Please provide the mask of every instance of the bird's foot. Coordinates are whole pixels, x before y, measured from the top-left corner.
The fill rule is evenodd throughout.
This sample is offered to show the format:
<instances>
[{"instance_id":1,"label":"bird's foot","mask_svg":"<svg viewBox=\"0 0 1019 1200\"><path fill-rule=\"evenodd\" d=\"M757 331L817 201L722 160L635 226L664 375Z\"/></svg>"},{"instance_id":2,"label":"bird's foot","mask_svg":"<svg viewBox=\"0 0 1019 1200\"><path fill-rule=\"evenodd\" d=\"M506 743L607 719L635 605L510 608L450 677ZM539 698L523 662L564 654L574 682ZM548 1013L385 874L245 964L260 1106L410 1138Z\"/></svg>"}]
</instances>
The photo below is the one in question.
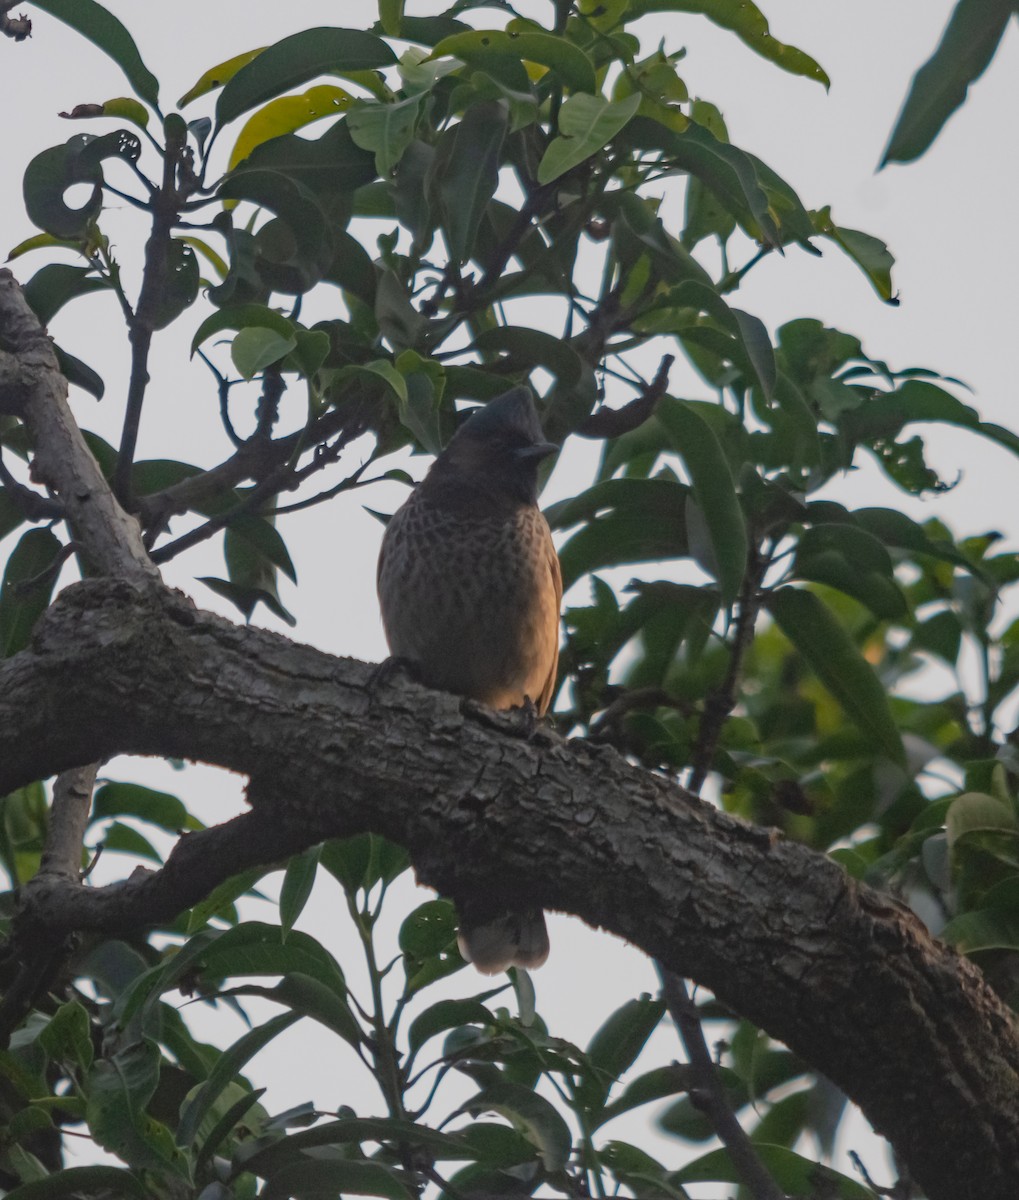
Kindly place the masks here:
<instances>
[{"instance_id":1,"label":"bird's foot","mask_svg":"<svg viewBox=\"0 0 1019 1200\"><path fill-rule=\"evenodd\" d=\"M411 659L400 656L390 656L377 665L372 672L369 683L369 688L373 691L386 687L401 677L420 684L420 674L416 663Z\"/></svg>"},{"instance_id":2,"label":"bird's foot","mask_svg":"<svg viewBox=\"0 0 1019 1200\"><path fill-rule=\"evenodd\" d=\"M461 700L461 711L466 715L506 735L529 741L542 734L551 736L553 731L547 720L540 716L534 703L529 697L525 696L523 704L509 709L495 710L473 699L465 698Z\"/></svg>"}]
</instances>

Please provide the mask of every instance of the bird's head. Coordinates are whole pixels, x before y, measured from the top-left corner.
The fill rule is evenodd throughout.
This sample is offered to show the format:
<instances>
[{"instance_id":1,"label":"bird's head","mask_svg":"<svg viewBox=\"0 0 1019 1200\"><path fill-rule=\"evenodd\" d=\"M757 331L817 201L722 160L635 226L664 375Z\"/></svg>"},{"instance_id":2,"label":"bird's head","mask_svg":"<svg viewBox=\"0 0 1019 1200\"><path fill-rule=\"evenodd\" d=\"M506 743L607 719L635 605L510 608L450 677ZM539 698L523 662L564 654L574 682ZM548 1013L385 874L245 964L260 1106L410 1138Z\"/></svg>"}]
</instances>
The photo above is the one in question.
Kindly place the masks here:
<instances>
[{"instance_id":1,"label":"bird's head","mask_svg":"<svg viewBox=\"0 0 1019 1200\"><path fill-rule=\"evenodd\" d=\"M545 440L530 389L518 386L488 402L484 407L473 410L431 469L441 479L452 479L490 493L504 494L524 503L536 503L538 468L544 458L560 448Z\"/></svg>"}]
</instances>

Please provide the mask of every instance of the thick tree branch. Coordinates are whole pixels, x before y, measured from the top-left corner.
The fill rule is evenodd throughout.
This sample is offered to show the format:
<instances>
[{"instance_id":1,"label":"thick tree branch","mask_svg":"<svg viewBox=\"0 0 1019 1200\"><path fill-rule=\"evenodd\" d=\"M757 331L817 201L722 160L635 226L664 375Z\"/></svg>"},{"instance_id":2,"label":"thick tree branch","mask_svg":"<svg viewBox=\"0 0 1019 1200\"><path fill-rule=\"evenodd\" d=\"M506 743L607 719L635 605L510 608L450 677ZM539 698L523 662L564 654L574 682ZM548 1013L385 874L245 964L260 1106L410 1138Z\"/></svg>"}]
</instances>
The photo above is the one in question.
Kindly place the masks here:
<instances>
[{"instance_id":1,"label":"thick tree branch","mask_svg":"<svg viewBox=\"0 0 1019 1200\"><path fill-rule=\"evenodd\" d=\"M91 580L67 590L43 619L31 648L0 665L0 794L34 778L117 752L184 756L248 774L253 815L194 845L187 871L175 868L110 888L80 890L73 906L56 900L45 916L54 937L71 928L117 929L194 901L191 871L209 884L251 858L222 858L237 829L266 837L266 862L328 836L373 830L408 845L421 880L453 895L498 889L510 901L539 901L627 938L674 971L697 980L833 1079L896 1147L933 1200L1012 1200L1019 1156L1019 1043L1015 1021L972 965L933 940L907 909L846 877L836 864L767 830L739 823L606 749L544 737L511 738L464 714L458 700L404 683L374 690L368 664L339 660L260 630L237 628L156 587Z\"/></svg>"},{"instance_id":2,"label":"thick tree branch","mask_svg":"<svg viewBox=\"0 0 1019 1200\"><path fill-rule=\"evenodd\" d=\"M76 541L83 547L90 567L97 573L132 579L157 577L156 568L148 561L138 525L117 503L75 423L67 401L67 384L59 369L51 341L28 305L10 270L0 269L0 410L20 414L34 443L33 478L48 485L59 498Z\"/></svg>"}]
</instances>

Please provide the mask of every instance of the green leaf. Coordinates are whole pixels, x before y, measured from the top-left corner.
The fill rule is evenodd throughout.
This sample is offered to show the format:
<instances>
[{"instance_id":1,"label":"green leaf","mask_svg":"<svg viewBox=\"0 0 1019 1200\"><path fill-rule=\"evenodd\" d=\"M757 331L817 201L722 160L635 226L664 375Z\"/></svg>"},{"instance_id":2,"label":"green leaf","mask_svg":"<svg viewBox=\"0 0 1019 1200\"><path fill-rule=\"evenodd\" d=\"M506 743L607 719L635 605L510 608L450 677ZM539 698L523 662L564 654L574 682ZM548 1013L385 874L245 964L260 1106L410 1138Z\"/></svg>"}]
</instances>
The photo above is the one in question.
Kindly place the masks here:
<instances>
[{"instance_id":1,"label":"green leaf","mask_svg":"<svg viewBox=\"0 0 1019 1200\"><path fill-rule=\"evenodd\" d=\"M239 331L231 344L231 358L242 377L249 380L265 368L279 361L296 348L297 340L293 335L285 336L263 326L249 326Z\"/></svg>"},{"instance_id":2,"label":"green leaf","mask_svg":"<svg viewBox=\"0 0 1019 1200\"><path fill-rule=\"evenodd\" d=\"M90 818L92 822L109 817L126 815L133 816L173 833L203 828L201 823L191 816L182 801L174 795L128 782L106 782L94 794Z\"/></svg>"},{"instance_id":3,"label":"green leaf","mask_svg":"<svg viewBox=\"0 0 1019 1200\"><path fill-rule=\"evenodd\" d=\"M50 570L63 548L62 544L50 530L32 528L23 534L8 559L0 589L0 657L8 657L28 646L36 621L48 605L56 583L56 573Z\"/></svg>"},{"instance_id":4,"label":"green leaf","mask_svg":"<svg viewBox=\"0 0 1019 1200\"><path fill-rule=\"evenodd\" d=\"M658 406L656 416L672 438L674 448L685 464L710 540L712 553L710 557L725 605L732 604L739 594L747 564L748 544L745 522L728 461L711 426L689 402L669 399Z\"/></svg>"},{"instance_id":5,"label":"green leaf","mask_svg":"<svg viewBox=\"0 0 1019 1200\"><path fill-rule=\"evenodd\" d=\"M709 130L693 123L682 133L678 133L649 118L636 115L627 126L627 140L638 149L661 152L666 162L676 168L693 174L709 187L751 236L769 245L778 246L783 241L772 213L770 200L762 185L753 157L736 147L715 137Z\"/></svg>"},{"instance_id":6,"label":"green leaf","mask_svg":"<svg viewBox=\"0 0 1019 1200\"><path fill-rule=\"evenodd\" d=\"M26 169L23 182L23 193L27 216L34 224L57 239L80 239L86 236L92 223L98 216L102 207L102 169L97 161L82 161L81 152L90 139L86 135L77 135L64 145L48 148L33 158ZM71 208L64 201L64 193L75 184L92 184L92 191L88 199L77 208Z\"/></svg>"},{"instance_id":7,"label":"green leaf","mask_svg":"<svg viewBox=\"0 0 1019 1200\"><path fill-rule=\"evenodd\" d=\"M491 990L469 999L457 1000L440 1000L426 1009L413 1020L408 1033L408 1043L412 1052L416 1053L430 1038L441 1032L469 1025L489 1026L494 1024L495 1018L482 1002L504 989Z\"/></svg>"},{"instance_id":8,"label":"green leaf","mask_svg":"<svg viewBox=\"0 0 1019 1200\"><path fill-rule=\"evenodd\" d=\"M334 85L316 85L300 95L279 97L250 116L237 137L228 161L228 170L232 170L252 153L256 147L274 138L293 132L314 122L346 111L355 101L346 90Z\"/></svg>"},{"instance_id":9,"label":"green leaf","mask_svg":"<svg viewBox=\"0 0 1019 1200\"><path fill-rule=\"evenodd\" d=\"M207 70L191 88L181 96L177 103L178 107L183 108L194 100L222 87L231 80L238 71L263 52L265 47L258 48L239 54Z\"/></svg>"},{"instance_id":10,"label":"green leaf","mask_svg":"<svg viewBox=\"0 0 1019 1200\"><path fill-rule=\"evenodd\" d=\"M231 876L218 885L201 901L192 908L187 921L186 932L190 935L206 927L211 919L218 916L234 925L237 919L234 904L237 899L252 892L255 885L264 877L268 869L264 867L255 867Z\"/></svg>"},{"instance_id":11,"label":"green leaf","mask_svg":"<svg viewBox=\"0 0 1019 1200\"><path fill-rule=\"evenodd\" d=\"M255 1054L297 1020L301 1014L292 1011L277 1015L248 1032L221 1054L208 1078L182 1104L176 1138L178 1146L189 1148L195 1139L199 1125L226 1087L233 1082L240 1070Z\"/></svg>"},{"instance_id":12,"label":"green leaf","mask_svg":"<svg viewBox=\"0 0 1019 1200\"><path fill-rule=\"evenodd\" d=\"M659 12L686 12L703 14L716 24L737 34L743 42L762 57L774 63L782 69L820 82L827 89L831 82L822 67L810 56L795 47L782 43L771 34L768 22L761 10L750 0L631 0L627 12L627 20L632 21L648 13Z\"/></svg>"},{"instance_id":13,"label":"green leaf","mask_svg":"<svg viewBox=\"0 0 1019 1200\"><path fill-rule=\"evenodd\" d=\"M689 1090L696 1082L691 1077L689 1065L683 1064L672 1064L651 1070L633 1080L615 1100L604 1108L598 1120L599 1127L615 1117L642 1105Z\"/></svg>"},{"instance_id":14,"label":"green leaf","mask_svg":"<svg viewBox=\"0 0 1019 1200\"><path fill-rule=\"evenodd\" d=\"M1019 912L1014 905L998 906L962 913L951 920L942 930L939 936L963 954L970 954L987 950L1019 950Z\"/></svg>"},{"instance_id":15,"label":"green leaf","mask_svg":"<svg viewBox=\"0 0 1019 1200\"><path fill-rule=\"evenodd\" d=\"M274 1178L278 1172L295 1162L307 1162L315 1150L322 1147L343 1147L349 1152L350 1147L366 1142L376 1142L387 1148L410 1147L427 1150L437 1161L466 1160L478 1158L478 1153L462 1134L444 1134L409 1120L394 1118L347 1118L331 1121L293 1134L244 1158L244 1169L269 1179Z\"/></svg>"},{"instance_id":16,"label":"green leaf","mask_svg":"<svg viewBox=\"0 0 1019 1200\"><path fill-rule=\"evenodd\" d=\"M807 661L827 689L840 703L860 728L874 738L885 754L897 763L904 763L904 753L899 733L893 718L884 686L843 627L823 602L813 593L793 587L783 587L767 595L766 606L782 631Z\"/></svg>"},{"instance_id":17,"label":"green leaf","mask_svg":"<svg viewBox=\"0 0 1019 1200\"><path fill-rule=\"evenodd\" d=\"M301 914L311 894L317 873L320 851L318 847L311 847L307 851L292 858L287 866L281 890L279 907L281 926L285 936L294 926Z\"/></svg>"},{"instance_id":18,"label":"green leaf","mask_svg":"<svg viewBox=\"0 0 1019 1200\"><path fill-rule=\"evenodd\" d=\"M555 71L564 84L573 91L594 93L597 87L594 66L585 53L569 41L546 33L506 32L495 30L478 30L467 33L456 34L444 39L435 46L430 58L455 57L472 66L495 68L492 73L498 75L498 59L511 59L539 64Z\"/></svg>"},{"instance_id":19,"label":"green leaf","mask_svg":"<svg viewBox=\"0 0 1019 1200\"><path fill-rule=\"evenodd\" d=\"M115 821L104 831L101 844L104 853L123 853L146 859L161 865L163 860L150 841L135 829L119 821Z\"/></svg>"},{"instance_id":20,"label":"green leaf","mask_svg":"<svg viewBox=\"0 0 1019 1200\"><path fill-rule=\"evenodd\" d=\"M39 1035L39 1043L51 1060L66 1064L74 1064L86 1070L92 1065L94 1054L89 1016L85 1008L75 999L62 1004Z\"/></svg>"},{"instance_id":21,"label":"green leaf","mask_svg":"<svg viewBox=\"0 0 1019 1200\"><path fill-rule=\"evenodd\" d=\"M380 1164L345 1160L301 1162L283 1168L269 1180L259 1195L262 1200L317 1200L324 1196L347 1195L363 1195L383 1197L387 1200L413 1200L416 1194L402 1184L392 1170Z\"/></svg>"},{"instance_id":22,"label":"green leaf","mask_svg":"<svg viewBox=\"0 0 1019 1200\"><path fill-rule=\"evenodd\" d=\"M456 913L451 902L443 898L424 902L404 920L399 930L399 946L403 954L415 958L431 957L448 949L455 940L457 927Z\"/></svg>"},{"instance_id":23,"label":"green leaf","mask_svg":"<svg viewBox=\"0 0 1019 1200\"><path fill-rule=\"evenodd\" d=\"M601 1109L612 1085L633 1063L660 1022L665 1010L664 1003L645 996L627 1002L608 1017L593 1037L585 1051L595 1071L586 1076L577 1095L589 1109Z\"/></svg>"},{"instance_id":24,"label":"green leaf","mask_svg":"<svg viewBox=\"0 0 1019 1200\"><path fill-rule=\"evenodd\" d=\"M67 1168L56 1172L47 1178L20 1185L7 1192L7 1200L77 1200L82 1196L107 1194L132 1200L149 1200L150 1193L134 1171L110 1166L88 1166Z\"/></svg>"},{"instance_id":25,"label":"green leaf","mask_svg":"<svg viewBox=\"0 0 1019 1200\"><path fill-rule=\"evenodd\" d=\"M197 297L201 280L197 257L193 249L182 239L172 238L168 241L159 298L152 315L153 329L162 329L171 324Z\"/></svg>"},{"instance_id":26,"label":"green leaf","mask_svg":"<svg viewBox=\"0 0 1019 1200\"><path fill-rule=\"evenodd\" d=\"M959 0L933 55L916 73L880 164L912 161L926 151L951 115L965 100L970 85L980 77L990 62L1003 36L1010 17L1016 12L1014 0Z\"/></svg>"},{"instance_id":27,"label":"green leaf","mask_svg":"<svg viewBox=\"0 0 1019 1200\"><path fill-rule=\"evenodd\" d=\"M68 302L76 297L96 291L110 289L112 285L108 279L97 276L92 268L58 264L48 264L40 269L24 286L25 297L42 325L48 325L57 312Z\"/></svg>"},{"instance_id":28,"label":"green leaf","mask_svg":"<svg viewBox=\"0 0 1019 1200\"><path fill-rule=\"evenodd\" d=\"M885 619L901 618L909 612L907 602L894 577L892 560L883 542L855 524L831 523L808 528L801 537L796 549L793 571L795 577L828 585L856 598L878 616Z\"/></svg>"},{"instance_id":29,"label":"green leaf","mask_svg":"<svg viewBox=\"0 0 1019 1200\"><path fill-rule=\"evenodd\" d=\"M87 1122L91 1135L100 1146L134 1167L174 1172L180 1174L185 1172L185 1157L174 1145L168 1129L149 1115L146 1110L158 1083L161 1058L159 1047L150 1039L133 1043L109 1058L98 1060L89 1073L85 1089L87 1096Z\"/></svg>"},{"instance_id":30,"label":"green leaf","mask_svg":"<svg viewBox=\"0 0 1019 1200\"><path fill-rule=\"evenodd\" d=\"M421 110L421 96L416 95L402 101L386 102L364 102L350 111L347 122L351 137L357 146L374 154L376 170L383 179L388 178L413 140Z\"/></svg>"},{"instance_id":31,"label":"green leaf","mask_svg":"<svg viewBox=\"0 0 1019 1200\"><path fill-rule=\"evenodd\" d=\"M988 793L970 792L957 797L948 808L945 821L949 847L953 849L962 837L976 833L1005 831L1014 835L1017 831L1017 818L1013 806Z\"/></svg>"},{"instance_id":32,"label":"green leaf","mask_svg":"<svg viewBox=\"0 0 1019 1200\"><path fill-rule=\"evenodd\" d=\"M819 234L832 239L866 275L879 295L884 301L894 304L899 303L895 297L891 274L895 260L885 243L869 234L836 225L832 219L830 207L825 207L814 215L814 224Z\"/></svg>"},{"instance_id":33,"label":"green leaf","mask_svg":"<svg viewBox=\"0 0 1019 1200\"><path fill-rule=\"evenodd\" d=\"M346 839L329 841L323 848L321 858L322 864L347 891L369 890L380 882L389 884L409 867L409 856L404 848L375 834L360 834Z\"/></svg>"},{"instance_id":34,"label":"green leaf","mask_svg":"<svg viewBox=\"0 0 1019 1200\"><path fill-rule=\"evenodd\" d=\"M81 388L98 400L102 400L105 390L105 385L102 379L94 370L81 360L61 349L55 342L53 348L56 355L59 368L68 383Z\"/></svg>"},{"instance_id":35,"label":"green leaf","mask_svg":"<svg viewBox=\"0 0 1019 1200\"><path fill-rule=\"evenodd\" d=\"M555 1108L545 1099L530 1088L517 1083L496 1083L482 1091L462 1106L464 1111L477 1114L487 1111L493 1111L505 1117L537 1150L545 1168L550 1173L562 1170L569 1159L572 1146L572 1137L569 1127Z\"/></svg>"},{"instance_id":36,"label":"green leaf","mask_svg":"<svg viewBox=\"0 0 1019 1200\"><path fill-rule=\"evenodd\" d=\"M249 109L303 84L319 75L368 70L394 65L397 57L382 39L360 30L331 27L319 27L293 34L267 48L238 70L226 84L217 101L216 121L223 126Z\"/></svg>"},{"instance_id":37,"label":"green leaf","mask_svg":"<svg viewBox=\"0 0 1019 1200\"><path fill-rule=\"evenodd\" d=\"M94 0L37 0L36 7L59 19L97 46L120 66L136 94L158 110L158 80L147 68L142 60L134 39L119 19Z\"/></svg>"},{"instance_id":38,"label":"green leaf","mask_svg":"<svg viewBox=\"0 0 1019 1200\"><path fill-rule=\"evenodd\" d=\"M755 1142L754 1151L781 1190L788 1195L811 1200L824 1188L823 1194L838 1200L874 1200L872 1191L867 1187L813 1160L803 1157L784 1147ZM719 1149L704 1155L669 1176L675 1182L682 1184L702 1182L742 1183L742 1178L726 1149Z\"/></svg>"},{"instance_id":39,"label":"green leaf","mask_svg":"<svg viewBox=\"0 0 1019 1200\"><path fill-rule=\"evenodd\" d=\"M610 479L598 484L579 496L550 507L545 515L554 529L567 528L583 520L587 524L559 550L565 590L586 573L606 567L684 557L689 554L686 509L690 489L676 480L659 478L655 479ZM596 513L597 520L587 521Z\"/></svg>"},{"instance_id":40,"label":"green leaf","mask_svg":"<svg viewBox=\"0 0 1019 1200\"><path fill-rule=\"evenodd\" d=\"M378 0L379 20L386 35L393 37L400 37L404 10L404 0Z\"/></svg>"},{"instance_id":41,"label":"green leaf","mask_svg":"<svg viewBox=\"0 0 1019 1200\"><path fill-rule=\"evenodd\" d=\"M459 266L471 258L482 217L498 186L502 149L508 126L508 105L501 101L483 101L470 107L456 128L451 151L439 177L439 192L443 215L443 225L450 254Z\"/></svg>"},{"instance_id":42,"label":"green leaf","mask_svg":"<svg viewBox=\"0 0 1019 1200\"><path fill-rule=\"evenodd\" d=\"M262 328L275 331L283 340L294 336L296 329L295 324L278 311L259 304L248 304L222 308L213 313L202 322L192 340L191 347L192 357L198 347L212 335L225 329L240 330L251 327Z\"/></svg>"},{"instance_id":43,"label":"green leaf","mask_svg":"<svg viewBox=\"0 0 1019 1200\"><path fill-rule=\"evenodd\" d=\"M621 131L636 113L641 103L640 92L614 103L601 96L578 92L567 99L560 110L558 124L559 135L549 144L538 166L537 179L540 184L550 183L599 151Z\"/></svg>"}]
</instances>

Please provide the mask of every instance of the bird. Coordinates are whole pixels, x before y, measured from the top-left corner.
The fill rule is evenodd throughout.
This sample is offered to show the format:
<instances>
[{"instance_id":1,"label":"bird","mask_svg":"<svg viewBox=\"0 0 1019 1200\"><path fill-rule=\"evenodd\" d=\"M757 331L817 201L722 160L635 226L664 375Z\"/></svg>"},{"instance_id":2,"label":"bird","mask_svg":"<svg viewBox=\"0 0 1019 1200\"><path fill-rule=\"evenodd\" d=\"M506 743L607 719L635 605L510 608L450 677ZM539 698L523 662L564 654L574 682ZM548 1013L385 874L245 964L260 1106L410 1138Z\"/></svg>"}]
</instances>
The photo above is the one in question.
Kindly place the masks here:
<instances>
[{"instance_id":1,"label":"bird","mask_svg":"<svg viewBox=\"0 0 1019 1200\"><path fill-rule=\"evenodd\" d=\"M378 563L377 586L385 634L393 659L407 663L422 684L461 695L497 710L523 708L544 716L552 700L557 671L562 578L549 527L537 504L539 464L560 448L545 439L530 388L517 386L472 412L386 527ZM462 956L484 974L498 974L512 965L532 969L546 961L550 945L543 913L538 905L509 912L493 893L460 906L459 946Z\"/></svg>"}]
</instances>

